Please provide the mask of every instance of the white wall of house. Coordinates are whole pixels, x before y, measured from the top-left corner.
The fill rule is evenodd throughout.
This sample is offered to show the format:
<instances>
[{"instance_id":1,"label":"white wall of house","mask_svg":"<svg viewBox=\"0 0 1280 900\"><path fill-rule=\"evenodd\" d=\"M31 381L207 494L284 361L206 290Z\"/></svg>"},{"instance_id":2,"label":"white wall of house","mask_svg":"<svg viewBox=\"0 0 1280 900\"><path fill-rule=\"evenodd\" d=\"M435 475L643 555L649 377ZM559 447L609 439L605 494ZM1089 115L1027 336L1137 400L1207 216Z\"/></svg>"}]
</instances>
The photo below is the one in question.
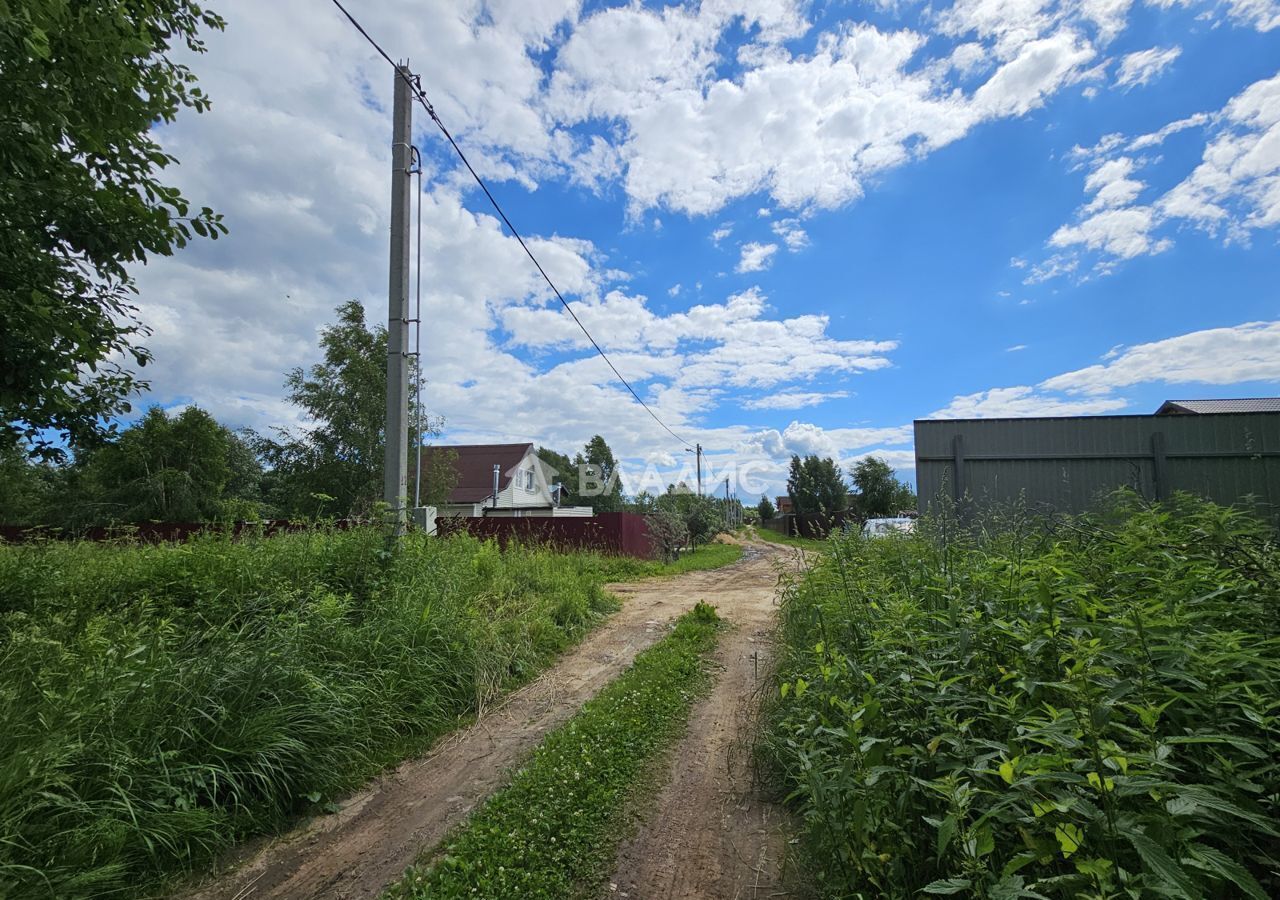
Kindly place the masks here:
<instances>
[{"instance_id":1,"label":"white wall of house","mask_svg":"<svg viewBox=\"0 0 1280 900\"><path fill-rule=\"evenodd\" d=\"M515 469L509 482L499 493L496 502L491 498L475 503L440 505L438 513L440 517L458 516L469 517L493 516L500 517L591 517L595 510L586 506L556 507L548 482L546 467L531 448Z\"/></svg>"}]
</instances>

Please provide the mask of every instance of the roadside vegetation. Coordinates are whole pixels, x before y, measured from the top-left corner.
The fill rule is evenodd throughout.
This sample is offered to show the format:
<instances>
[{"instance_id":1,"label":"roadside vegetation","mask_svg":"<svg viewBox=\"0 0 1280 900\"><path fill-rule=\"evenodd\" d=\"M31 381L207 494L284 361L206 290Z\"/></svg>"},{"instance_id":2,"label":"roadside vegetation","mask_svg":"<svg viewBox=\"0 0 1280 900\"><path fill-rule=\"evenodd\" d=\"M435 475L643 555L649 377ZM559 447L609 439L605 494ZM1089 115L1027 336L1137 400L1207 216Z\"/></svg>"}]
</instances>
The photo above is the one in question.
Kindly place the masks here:
<instances>
[{"instance_id":1,"label":"roadside vegetation","mask_svg":"<svg viewBox=\"0 0 1280 900\"><path fill-rule=\"evenodd\" d=\"M657 563L518 547L504 551L461 535L444 541L410 535L391 556L378 529L362 528L231 539L208 533L183 544L152 545L57 542L0 546L0 897L139 897L157 891L165 877L194 869L239 839L280 828L301 812L319 810L385 766L413 752L535 673L615 604L600 586L607 581L680 571ZM729 553L700 551L684 560L687 567L721 564Z\"/></svg>"},{"instance_id":2,"label":"roadside vegetation","mask_svg":"<svg viewBox=\"0 0 1280 900\"><path fill-rule=\"evenodd\" d=\"M811 552L819 552L827 546L827 540L800 537L782 534L764 527L758 527L755 533L758 538L769 543L779 544Z\"/></svg>"},{"instance_id":3,"label":"roadside vegetation","mask_svg":"<svg viewBox=\"0 0 1280 900\"><path fill-rule=\"evenodd\" d=\"M704 659L715 646L720 623L713 607L700 603L677 621L670 635L638 656L632 666L589 701L575 717L547 737L509 786L497 793L428 860L411 870L387 894L394 898L520 898L548 900L595 896L624 834L623 813L652 761L682 732L693 702L708 682Z\"/></svg>"},{"instance_id":4,"label":"roadside vegetation","mask_svg":"<svg viewBox=\"0 0 1280 900\"><path fill-rule=\"evenodd\" d=\"M784 654L765 749L802 823L798 859L816 894L825 897L956 895L979 897L1272 897L1280 895L1280 767L1280 559L1273 529L1243 514L1188 498L1154 509L1123 495L1102 515L1052 523L1016 516L961 530L955 521L926 522L919 533L868 540L855 536L834 537L813 570L788 588L783 605Z\"/></svg>"}]
</instances>

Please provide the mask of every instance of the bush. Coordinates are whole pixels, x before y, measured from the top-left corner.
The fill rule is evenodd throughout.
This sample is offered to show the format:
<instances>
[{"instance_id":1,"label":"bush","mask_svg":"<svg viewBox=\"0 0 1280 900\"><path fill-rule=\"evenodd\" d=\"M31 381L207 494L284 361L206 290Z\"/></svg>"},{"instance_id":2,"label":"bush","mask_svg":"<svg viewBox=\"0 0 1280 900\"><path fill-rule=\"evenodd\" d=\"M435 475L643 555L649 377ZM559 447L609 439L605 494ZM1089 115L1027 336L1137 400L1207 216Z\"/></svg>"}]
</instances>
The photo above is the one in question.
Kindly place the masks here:
<instances>
[{"instance_id":1,"label":"bush","mask_svg":"<svg viewBox=\"0 0 1280 900\"><path fill-rule=\"evenodd\" d=\"M386 765L414 751L498 694L532 675L613 603L600 588L606 563L600 557L517 548L505 552L463 536L440 540L409 536L389 558L379 531L359 528L235 540L205 535L185 544L153 546L63 543L0 547L0 897L138 896L154 891L165 874L189 870L241 838L279 828L298 813L337 798Z\"/></svg>"},{"instance_id":2,"label":"bush","mask_svg":"<svg viewBox=\"0 0 1280 900\"><path fill-rule=\"evenodd\" d=\"M1183 897L1280 895L1277 821L1280 775L1274 756L1280 734L1280 559L1271 530L1240 513L1185 498L1166 508L1145 508L1130 496L1099 517L1065 521L1052 528L1030 520L958 534L952 521L945 544L927 522L918 535L865 540L856 535L833 538L813 572L787 590L782 613L786 650L766 749L802 821L801 857L818 893L824 896L914 896L920 893L990 897Z\"/></svg>"}]
</instances>

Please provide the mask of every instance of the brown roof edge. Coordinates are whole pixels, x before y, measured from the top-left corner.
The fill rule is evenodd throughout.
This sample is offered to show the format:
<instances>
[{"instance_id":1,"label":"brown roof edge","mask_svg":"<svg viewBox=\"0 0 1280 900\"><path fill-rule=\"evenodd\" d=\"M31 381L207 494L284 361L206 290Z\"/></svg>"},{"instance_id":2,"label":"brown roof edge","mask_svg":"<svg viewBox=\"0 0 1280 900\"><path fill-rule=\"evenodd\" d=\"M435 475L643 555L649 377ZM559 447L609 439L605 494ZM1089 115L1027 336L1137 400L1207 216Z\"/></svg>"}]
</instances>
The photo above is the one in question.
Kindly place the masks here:
<instances>
[{"instance_id":1,"label":"brown roof edge","mask_svg":"<svg viewBox=\"0 0 1280 900\"><path fill-rule=\"evenodd\" d=\"M499 490L505 490L510 483L516 468L534 446L532 442L503 444L438 445L421 448L423 470L430 468L432 458L450 451L454 454L453 467L457 475L457 480L449 497L450 502L466 503L477 502L491 495L494 464L500 467Z\"/></svg>"}]
</instances>

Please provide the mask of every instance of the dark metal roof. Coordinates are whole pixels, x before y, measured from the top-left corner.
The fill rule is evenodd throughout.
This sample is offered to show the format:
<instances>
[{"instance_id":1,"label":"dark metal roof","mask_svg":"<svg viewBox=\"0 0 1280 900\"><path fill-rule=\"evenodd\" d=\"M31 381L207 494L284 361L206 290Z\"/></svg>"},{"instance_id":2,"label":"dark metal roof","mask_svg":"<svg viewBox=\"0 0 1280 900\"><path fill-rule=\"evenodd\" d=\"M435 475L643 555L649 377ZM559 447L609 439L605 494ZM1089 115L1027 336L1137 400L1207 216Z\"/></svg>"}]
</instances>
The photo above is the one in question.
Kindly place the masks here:
<instances>
[{"instance_id":1,"label":"dark metal roof","mask_svg":"<svg viewBox=\"0 0 1280 900\"><path fill-rule=\"evenodd\" d=\"M473 503L483 501L492 495L493 468L496 463L500 468L499 491L504 490L510 482L521 461L533 447L532 443L509 444L457 445L424 447L422 451L422 467L425 474L433 464L440 465L450 461L458 477L448 499L450 503ZM450 451L454 459L448 460Z\"/></svg>"},{"instance_id":2,"label":"dark metal roof","mask_svg":"<svg viewBox=\"0 0 1280 900\"><path fill-rule=\"evenodd\" d=\"M1215 414L1253 412L1280 412L1280 398L1238 398L1234 399L1178 400L1167 401L1157 410L1156 415L1198 414Z\"/></svg>"}]
</instances>

